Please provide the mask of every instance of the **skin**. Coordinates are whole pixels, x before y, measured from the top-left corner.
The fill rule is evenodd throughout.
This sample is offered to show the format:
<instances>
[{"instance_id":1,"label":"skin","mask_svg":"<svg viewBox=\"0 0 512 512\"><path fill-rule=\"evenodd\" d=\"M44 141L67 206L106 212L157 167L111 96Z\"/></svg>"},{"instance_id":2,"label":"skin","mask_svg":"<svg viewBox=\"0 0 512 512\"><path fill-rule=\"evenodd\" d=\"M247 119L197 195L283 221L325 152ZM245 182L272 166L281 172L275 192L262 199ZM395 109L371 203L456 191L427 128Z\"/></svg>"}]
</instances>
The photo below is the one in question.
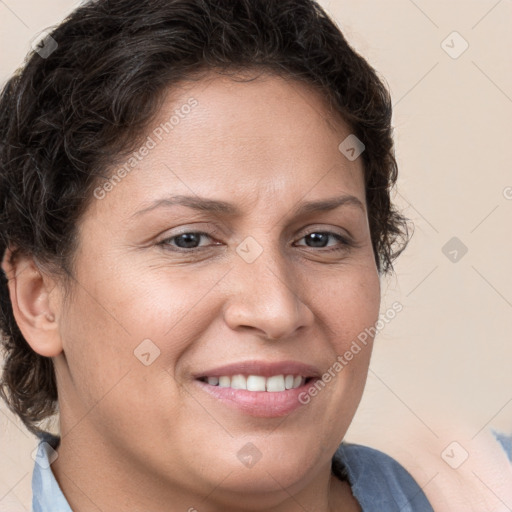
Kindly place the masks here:
<instances>
[{"instance_id":1,"label":"skin","mask_svg":"<svg viewBox=\"0 0 512 512\"><path fill-rule=\"evenodd\" d=\"M236 511L361 510L347 485L330 474L331 458L350 425L364 390L371 350L371 342L307 404L280 418L257 418L229 408L199 389L192 375L201 370L252 359L267 361L296 360L327 371L363 330L377 322L380 302L380 283L370 239L361 157L351 163L337 147L352 132L342 120L331 116L322 97L306 85L267 74L247 83L215 75L173 90L145 135L149 135L192 97L199 103L101 200L93 199L79 225L79 248L74 261L73 293L66 299L61 282L23 256L11 268L4 257L3 268L14 277L9 283L15 314L22 333L36 352L53 358L57 375L62 440L52 469L73 511ZM177 206L136 214L154 200L179 193L230 201L241 209L240 216L224 216ZM295 216L292 211L299 203L346 195L357 197L363 206L346 205L330 211ZM138 345L148 337L160 349L160 355L147 367L133 355ZM250 235L264 250L254 262L248 264L235 250ZM177 234L206 231L196 244L202 247L199 252L179 252ZM236 453L250 441L263 455L251 469L240 462ZM356 245L348 248L331 235L323 246L313 244L308 234L327 231L350 237Z\"/></svg>"}]
</instances>

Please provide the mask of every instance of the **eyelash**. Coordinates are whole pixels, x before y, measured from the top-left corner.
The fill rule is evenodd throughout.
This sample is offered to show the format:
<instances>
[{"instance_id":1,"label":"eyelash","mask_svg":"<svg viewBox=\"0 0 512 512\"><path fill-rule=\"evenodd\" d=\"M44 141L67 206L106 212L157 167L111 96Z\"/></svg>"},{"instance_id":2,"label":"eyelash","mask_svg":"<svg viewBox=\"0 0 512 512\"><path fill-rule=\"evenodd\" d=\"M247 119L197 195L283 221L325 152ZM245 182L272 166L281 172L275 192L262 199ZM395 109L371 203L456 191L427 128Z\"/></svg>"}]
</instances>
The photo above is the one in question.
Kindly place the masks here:
<instances>
[{"instance_id":1,"label":"eyelash","mask_svg":"<svg viewBox=\"0 0 512 512\"><path fill-rule=\"evenodd\" d=\"M209 237L210 239L214 238L210 234L202 231L184 231L184 232L174 235L163 240L157 244L167 250L184 253L194 253L208 248L209 247L182 248L171 246L168 242L186 234L192 234ZM334 252L346 250L355 246L355 243L341 235L335 232L328 231L312 230L302 236L300 240L312 234L325 234L330 235L341 242L341 247L331 248L317 248L322 252ZM309 249L316 249L313 247L309 247ZM301 247L307 247L306 245Z\"/></svg>"}]
</instances>

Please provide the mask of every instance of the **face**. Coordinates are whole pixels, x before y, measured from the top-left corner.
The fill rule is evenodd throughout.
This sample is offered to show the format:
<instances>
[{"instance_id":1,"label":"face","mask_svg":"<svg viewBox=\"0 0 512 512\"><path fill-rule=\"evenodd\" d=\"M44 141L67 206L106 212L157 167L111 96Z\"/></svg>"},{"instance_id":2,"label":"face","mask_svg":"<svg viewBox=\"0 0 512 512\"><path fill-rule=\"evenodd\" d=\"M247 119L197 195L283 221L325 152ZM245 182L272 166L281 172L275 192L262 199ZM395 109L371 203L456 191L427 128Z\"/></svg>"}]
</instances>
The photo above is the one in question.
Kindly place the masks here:
<instances>
[{"instance_id":1,"label":"face","mask_svg":"<svg viewBox=\"0 0 512 512\"><path fill-rule=\"evenodd\" d=\"M361 159L348 160L337 147L351 132L343 122L329 117L323 99L305 85L268 75L246 83L216 76L173 90L146 135L137 154L117 167L109 184L101 184L79 226L79 249L76 255L73 294L58 318L63 351L56 359L63 437L103 448L95 455L108 464L130 465L139 477L198 492L222 486L223 491L270 492L309 481L326 467L349 426L363 393L372 343L346 357L358 335L377 321L380 295L379 278L371 245ZM339 200L328 208L313 208L310 203Z\"/></svg>"}]
</instances>

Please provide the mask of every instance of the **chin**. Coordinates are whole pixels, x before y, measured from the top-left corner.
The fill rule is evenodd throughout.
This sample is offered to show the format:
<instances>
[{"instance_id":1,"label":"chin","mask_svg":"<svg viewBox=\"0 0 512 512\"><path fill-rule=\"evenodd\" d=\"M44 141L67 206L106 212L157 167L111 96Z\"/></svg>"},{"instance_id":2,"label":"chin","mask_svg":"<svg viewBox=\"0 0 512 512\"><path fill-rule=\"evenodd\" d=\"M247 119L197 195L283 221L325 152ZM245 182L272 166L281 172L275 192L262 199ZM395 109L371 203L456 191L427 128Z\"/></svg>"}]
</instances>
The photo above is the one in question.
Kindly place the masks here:
<instances>
[{"instance_id":1,"label":"chin","mask_svg":"<svg viewBox=\"0 0 512 512\"><path fill-rule=\"evenodd\" d=\"M305 471L301 467L287 461L283 460L281 464L274 462L265 463L261 461L254 467L240 469L236 464L233 468L233 470L221 484L224 492L243 495L244 499L249 503L268 499L267 503L261 503L261 505L272 506L275 500L280 500L284 497L282 494L288 495L284 489L288 489L303 480ZM218 481L219 471L211 476Z\"/></svg>"},{"instance_id":2,"label":"chin","mask_svg":"<svg viewBox=\"0 0 512 512\"><path fill-rule=\"evenodd\" d=\"M249 441L235 451L225 449L219 456L214 458L216 462L215 466L210 466L211 477L217 481L225 476L222 487L233 492L246 494L279 493L283 492L283 488L288 488L300 482L305 482L312 478L319 468L315 466L319 456L313 447L307 449L303 443L302 450L297 450L297 441L284 445L271 444L263 437L253 443ZM262 446L261 452L255 445ZM217 468L211 472L212 467Z\"/></svg>"}]
</instances>

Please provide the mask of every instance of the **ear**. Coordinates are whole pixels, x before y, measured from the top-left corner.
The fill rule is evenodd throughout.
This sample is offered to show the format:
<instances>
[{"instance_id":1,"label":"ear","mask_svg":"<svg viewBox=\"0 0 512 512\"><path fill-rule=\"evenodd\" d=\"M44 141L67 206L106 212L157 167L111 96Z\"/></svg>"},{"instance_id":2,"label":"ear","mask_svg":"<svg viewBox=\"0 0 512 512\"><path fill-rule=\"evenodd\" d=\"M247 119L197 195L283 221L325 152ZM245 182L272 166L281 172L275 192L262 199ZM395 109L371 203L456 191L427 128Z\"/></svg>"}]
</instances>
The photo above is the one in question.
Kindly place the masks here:
<instances>
[{"instance_id":1,"label":"ear","mask_svg":"<svg viewBox=\"0 0 512 512\"><path fill-rule=\"evenodd\" d=\"M24 338L35 352L42 356L51 357L56 356L62 352L62 346L55 308L55 302L50 295L52 291L58 293L55 281L41 271L31 256L22 254L16 256L15 260L11 261L12 250L8 248L5 253L1 265L7 277L9 293L15 319L18 326Z\"/></svg>"}]
</instances>

